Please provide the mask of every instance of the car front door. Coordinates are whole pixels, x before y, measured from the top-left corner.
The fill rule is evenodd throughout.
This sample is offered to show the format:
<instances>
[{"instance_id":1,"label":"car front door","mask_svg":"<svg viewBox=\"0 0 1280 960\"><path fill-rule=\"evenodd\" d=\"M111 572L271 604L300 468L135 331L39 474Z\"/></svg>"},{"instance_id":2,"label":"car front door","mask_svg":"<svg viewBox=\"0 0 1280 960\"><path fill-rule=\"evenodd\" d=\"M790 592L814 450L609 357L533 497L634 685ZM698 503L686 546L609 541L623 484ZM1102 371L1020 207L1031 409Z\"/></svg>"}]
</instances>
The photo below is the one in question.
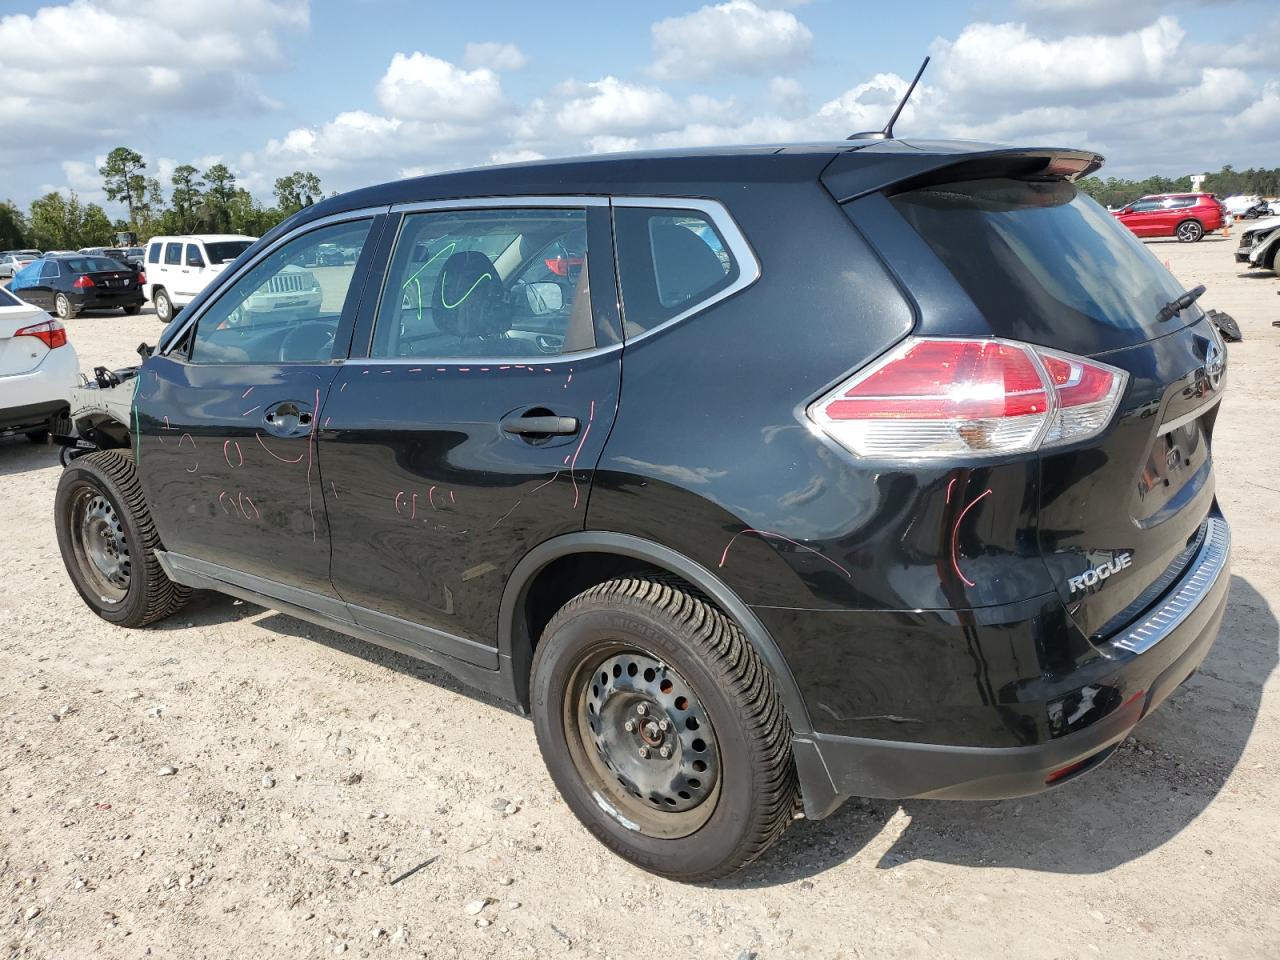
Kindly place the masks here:
<instances>
[{"instance_id":1,"label":"car front door","mask_svg":"<svg viewBox=\"0 0 1280 960\"><path fill-rule=\"evenodd\" d=\"M239 270L234 278L188 320L163 353L147 360L140 374L134 402L136 455L144 491L162 541L180 566L214 579L329 612L337 609L329 577L329 529L316 442L318 415L347 350L372 246L370 236L386 219L371 214L311 228L278 242ZM318 271L300 267L318 244L339 239L362 250L355 264Z\"/></svg>"},{"instance_id":2,"label":"car front door","mask_svg":"<svg viewBox=\"0 0 1280 960\"><path fill-rule=\"evenodd\" d=\"M1158 229L1156 219L1159 206L1158 201L1137 201L1131 207L1128 213L1123 216L1122 220L1129 229L1138 237L1148 237L1156 235Z\"/></svg>"},{"instance_id":3,"label":"car front door","mask_svg":"<svg viewBox=\"0 0 1280 960\"><path fill-rule=\"evenodd\" d=\"M359 624L421 648L491 669L497 666L496 629L501 592L511 571L530 548L555 535L583 529L592 474L609 432L618 400L621 369L620 335L607 201L599 198L557 198L544 201L497 201L405 212L388 257L379 308L358 326L352 352L329 393L319 439L333 542L333 583Z\"/></svg>"}]
</instances>

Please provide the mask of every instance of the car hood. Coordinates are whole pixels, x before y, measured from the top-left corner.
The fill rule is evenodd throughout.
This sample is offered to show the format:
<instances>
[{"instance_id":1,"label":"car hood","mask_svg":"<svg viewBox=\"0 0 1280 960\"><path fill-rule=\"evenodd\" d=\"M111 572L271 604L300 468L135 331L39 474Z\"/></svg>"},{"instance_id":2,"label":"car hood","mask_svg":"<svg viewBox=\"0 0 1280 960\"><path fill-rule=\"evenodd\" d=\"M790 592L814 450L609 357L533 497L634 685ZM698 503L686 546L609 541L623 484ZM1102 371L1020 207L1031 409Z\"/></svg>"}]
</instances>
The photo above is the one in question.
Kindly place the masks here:
<instances>
[{"instance_id":1,"label":"car hood","mask_svg":"<svg viewBox=\"0 0 1280 960\"><path fill-rule=\"evenodd\" d=\"M1245 234L1255 234L1272 230L1280 226L1280 216L1273 216L1263 218L1250 222L1245 229Z\"/></svg>"}]
</instances>

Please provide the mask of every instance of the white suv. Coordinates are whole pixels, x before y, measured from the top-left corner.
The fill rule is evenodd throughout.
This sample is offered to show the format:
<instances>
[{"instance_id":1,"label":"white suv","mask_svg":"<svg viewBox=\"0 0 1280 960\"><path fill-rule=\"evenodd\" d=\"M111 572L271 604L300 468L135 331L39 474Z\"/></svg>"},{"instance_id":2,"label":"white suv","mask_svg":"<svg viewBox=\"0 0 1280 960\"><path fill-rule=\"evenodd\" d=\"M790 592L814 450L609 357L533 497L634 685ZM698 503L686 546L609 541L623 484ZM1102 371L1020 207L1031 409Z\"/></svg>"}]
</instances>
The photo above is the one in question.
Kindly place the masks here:
<instances>
[{"instance_id":1,"label":"white suv","mask_svg":"<svg viewBox=\"0 0 1280 960\"><path fill-rule=\"evenodd\" d=\"M44 441L52 421L67 414L72 390L80 381L79 362L62 323L41 309L22 301L5 289L0 289L0 435L22 431L33 440Z\"/></svg>"},{"instance_id":2,"label":"white suv","mask_svg":"<svg viewBox=\"0 0 1280 960\"><path fill-rule=\"evenodd\" d=\"M166 324L180 308L190 303L214 277L258 239L241 235L211 235L166 236L153 237L146 246L144 295L154 303L157 315Z\"/></svg>"}]
</instances>

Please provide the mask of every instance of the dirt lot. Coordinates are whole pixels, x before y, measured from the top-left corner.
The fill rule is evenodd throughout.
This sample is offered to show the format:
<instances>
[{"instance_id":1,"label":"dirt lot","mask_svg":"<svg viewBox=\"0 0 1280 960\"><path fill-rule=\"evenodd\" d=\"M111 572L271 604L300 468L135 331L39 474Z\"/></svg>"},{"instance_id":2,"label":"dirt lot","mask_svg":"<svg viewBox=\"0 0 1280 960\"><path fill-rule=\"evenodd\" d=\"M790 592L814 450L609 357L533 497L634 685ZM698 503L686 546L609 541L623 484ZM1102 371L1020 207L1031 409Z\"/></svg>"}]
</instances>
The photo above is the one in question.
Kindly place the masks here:
<instances>
[{"instance_id":1,"label":"dirt lot","mask_svg":"<svg viewBox=\"0 0 1280 960\"><path fill-rule=\"evenodd\" d=\"M903 957L1280 957L1280 689L1276 677L1280 591L1280 478L1276 477L1275 430L1280 404L1280 282L1270 275L1240 275L1228 241L1215 237L1195 245L1151 244L1183 281L1207 283L1205 302L1237 316L1247 340L1230 348L1230 383L1217 440L1218 487L1236 537L1231 607L1208 662L1103 769L1050 795L1001 803L852 802L824 823L797 823L769 857L733 882L697 889L658 881L612 857L578 825L551 789L527 721L413 661L228 598L204 594L172 621L138 633L111 628L88 613L63 574L50 517L58 467L54 451L17 440L0 442L4 635L0 641L0 891L3 956L199 958L336 955L402 957ZM160 330L154 317L102 316L78 318L69 325L82 362L123 364Z\"/></svg>"}]
</instances>

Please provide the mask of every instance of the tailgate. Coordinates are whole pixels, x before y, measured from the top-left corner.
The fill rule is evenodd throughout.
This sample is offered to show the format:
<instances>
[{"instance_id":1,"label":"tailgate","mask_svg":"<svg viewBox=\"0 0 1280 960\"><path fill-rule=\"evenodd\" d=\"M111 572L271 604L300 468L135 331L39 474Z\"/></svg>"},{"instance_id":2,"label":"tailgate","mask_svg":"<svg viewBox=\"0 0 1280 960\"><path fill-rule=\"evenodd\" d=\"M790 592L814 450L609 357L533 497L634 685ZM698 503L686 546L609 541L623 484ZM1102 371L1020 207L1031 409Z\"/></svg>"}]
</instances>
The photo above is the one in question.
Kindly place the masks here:
<instances>
[{"instance_id":1,"label":"tailgate","mask_svg":"<svg viewBox=\"0 0 1280 960\"><path fill-rule=\"evenodd\" d=\"M1113 428L1090 448L1043 454L1040 545L1052 579L1076 624L1091 637L1111 636L1154 602L1172 585L1201 546L1215 498L1211 441L1224 379L1225 355L1210 321L1203 319L1192 326L1140 345L1102 355L1099 359L1128 371L1131 383Z\"/></svg>"},{"instance_id":2,"label":"tailgate","mask_svg":"<svg viewBox=\"0 0 1280 960\"><path fill-rule=\"evenodd\" d=\"M980 313L973 323L1002 338L1045 346L1123 370L1129 377L1117 411L1103 431L1083 442L1041 448L1041 485L1036 537L1051 579L1078 626L1092 637L1114 633L1167 590L1198 547L1215 500L1211 442L1225 371L1225 348L1198 305L1172 311L1171 306L1185 291L1152 254L1110 215L1066 180L989 177L922 185L891 197L893 204L930 246Z\"/></svg>"}]
</instances>

